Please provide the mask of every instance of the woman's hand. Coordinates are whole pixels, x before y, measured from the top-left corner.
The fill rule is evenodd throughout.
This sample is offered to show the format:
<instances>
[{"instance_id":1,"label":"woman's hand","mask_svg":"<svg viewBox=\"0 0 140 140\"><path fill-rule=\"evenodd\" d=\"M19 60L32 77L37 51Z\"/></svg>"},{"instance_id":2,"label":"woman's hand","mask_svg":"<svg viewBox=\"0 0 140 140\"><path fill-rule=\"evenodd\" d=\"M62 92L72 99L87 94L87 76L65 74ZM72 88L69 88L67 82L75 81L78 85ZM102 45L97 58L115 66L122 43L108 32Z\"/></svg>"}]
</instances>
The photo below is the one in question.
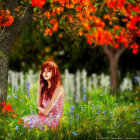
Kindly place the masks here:
<instances>
[{"instance_id":1,"label":"woman's hand","mask_svg":"<svg viewBox=\"0 0 140 140\"><path fill-rule=\"evenodd\" d=\"M37 106L37 107L39 111L42 107L41 106Z\"/></svg>"},{"instance_id":2,"label":"woman's hand","mask_svg":"<svg viewBox=\"0 0 140 140\"><path fill-rule=\"evenodd\" d=\"M38 114L41 114L41 111L39 110Z\"/></svg>"},{"instance_id":3,"label":"woman's hand","mask_svg":"<svg viewBox=\"0 0 140 140\"><path fill-rule=\"evenodd\" d=\"M40 114L44 114L44 109L40 106L37 107L39 111L38 113Z\"/></svg>"}]
</instances>

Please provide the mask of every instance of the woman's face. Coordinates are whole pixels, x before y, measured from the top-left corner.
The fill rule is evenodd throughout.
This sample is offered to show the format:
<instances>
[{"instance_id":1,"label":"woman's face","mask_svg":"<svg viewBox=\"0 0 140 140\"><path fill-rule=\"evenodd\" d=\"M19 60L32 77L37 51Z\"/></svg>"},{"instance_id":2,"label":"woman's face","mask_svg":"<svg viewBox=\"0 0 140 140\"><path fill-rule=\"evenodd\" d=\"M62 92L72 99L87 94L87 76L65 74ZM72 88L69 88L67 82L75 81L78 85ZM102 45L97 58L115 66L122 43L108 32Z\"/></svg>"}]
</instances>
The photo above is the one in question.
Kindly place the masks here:
<instances>
[{"instance_id":1,"label":"woman's face","mask_svg":"<svg viewBox=\"0 0 140 140\"><path fill-rule=\"evenodd\" d=\"M47 68L46 67L43 73L42 73L45 80L50 80L52 77L52 70L51 70Z\"/></svg>"}]
</instances>

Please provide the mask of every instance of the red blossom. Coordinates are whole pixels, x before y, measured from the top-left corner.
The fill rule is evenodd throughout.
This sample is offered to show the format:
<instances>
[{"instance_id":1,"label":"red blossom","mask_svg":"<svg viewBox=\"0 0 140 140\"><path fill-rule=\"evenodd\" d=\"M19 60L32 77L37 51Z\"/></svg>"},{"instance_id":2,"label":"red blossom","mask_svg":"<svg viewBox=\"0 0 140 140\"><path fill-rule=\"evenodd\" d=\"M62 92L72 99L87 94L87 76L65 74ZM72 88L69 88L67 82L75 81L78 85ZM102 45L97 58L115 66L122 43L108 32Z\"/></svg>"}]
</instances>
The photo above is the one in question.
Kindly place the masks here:
<instances>
[{"instance_id":1,"label":"red blossom","mask_svg":"<svg viewBox=\"0 0 140 140\"><path fill-rule=\"evenodd\" d=\"M81 13L81 7L79 5L76 7L76 11L80 11Z\"/></svg>"},{"instance_id":2,"label":"red blossom","mask_svg":"<svg viewBox=\"0 0 140 140\"><path fill-rule=\"evenodd\" d=\"M45 0L32 0L32 6L35 6L33 7L37 6L41 9L45 3L47 1Z\"/></svg>"}]
</instances>

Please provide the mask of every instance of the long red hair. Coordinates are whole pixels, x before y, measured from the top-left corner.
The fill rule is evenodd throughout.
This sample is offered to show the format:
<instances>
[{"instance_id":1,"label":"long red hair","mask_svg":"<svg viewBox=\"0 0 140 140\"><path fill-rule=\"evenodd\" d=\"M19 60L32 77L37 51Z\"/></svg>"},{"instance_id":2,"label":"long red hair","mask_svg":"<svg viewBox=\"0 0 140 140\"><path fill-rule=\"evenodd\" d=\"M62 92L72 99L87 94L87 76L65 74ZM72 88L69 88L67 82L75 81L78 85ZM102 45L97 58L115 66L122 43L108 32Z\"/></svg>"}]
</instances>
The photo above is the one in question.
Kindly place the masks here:
<instances>
[{"instance_id":1,"label":"long red hair","mask_svg":"<svg viewBox=\"0 0 140 140\"><path fill-rule=\"evenodd\" d=\"M41 68L40 81L41 85L43 82L43 86L41 90L41 102L44 96L45 93L45 99L47 100L49 98L51 99L55 89L57 89L55 88L61 86L61 79L60 72L59 72L57 64L54 62L54 59L53 61L51 57L50 59L43 63ZM51 88L48 89L48 84L47 80L45 80L42 73L44 72L45 68L47 68L51 70L52 70L51 84Z\"/></svg>"}]
</instances>

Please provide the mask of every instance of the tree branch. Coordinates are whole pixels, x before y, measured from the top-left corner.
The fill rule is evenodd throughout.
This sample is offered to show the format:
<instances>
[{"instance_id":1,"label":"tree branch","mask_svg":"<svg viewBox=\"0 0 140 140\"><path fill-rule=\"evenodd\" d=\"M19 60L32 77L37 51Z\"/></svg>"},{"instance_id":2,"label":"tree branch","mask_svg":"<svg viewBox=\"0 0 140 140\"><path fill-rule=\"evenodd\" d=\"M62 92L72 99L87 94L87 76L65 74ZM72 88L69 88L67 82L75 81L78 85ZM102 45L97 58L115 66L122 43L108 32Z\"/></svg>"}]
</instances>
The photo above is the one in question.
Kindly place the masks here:
<instances>
[{"instance_id":1,"label":"tree branch","mask_svg":"<svg viewBox=\"0 0 140 140\"><path fill-rule=\"evenodd\" d=\"M33 12L34 7L30 4L28 4L25 9L24 12L23 16L19 17L19 20L21 25L25 25L28 21L28 20L32 18Z\"/></svg>"},{"instance_id":2,"label":"tree branch","mask_svg":"<svg viewBox=\"0 0 140 140\"><path fill-rule=\"evenodd\" d=\"M11 46L13 42L14 42L17 36L23 27L29 23L31 21L32 21L33 10L34 6L33 8L31 4L27 4L26 8L25 9L24 14L23 16L14 18L14 21L12 25L11 26L7 26L4 28L3 29L0 34L0 42L1 46L5 46L4 45L6 41L8 43L7 45L8 47L8 44ZM14 4L11 3L13 2L17 5L16 1L18 0L7 0L8 7L11 9L15 9L13 8L17 6L12 6L14 7L10 6ZM12 39L9 39L10 38Z\"/></svg>"},{"instance_id":3,"label":"tree branch","mask_svg":"<svg viewBox=\"0 0 140 140\"><path fill-rule=\"evenodd\" d=\"M107 46L109 45L103 45L101 46L105 53L109 56L111 56L111 51L109 47Z\"/></svg>"},{"instance_id":4,"label":"tree branch","mask_svg":"<svg viewBox=\"0 0 140 140\"><path fill-rule=\"evenodd\" d=\"M119 58L122 53L128 48L126 47L121 46L116 52L115 57Z\"/></svg>"},{"instance_id":5,"label":"tree branch","mask_svg":"<svg viewBox=\"0 0 140 140\"><path fill-rule=\"evenodd\" d=\"M15 8L18 7L18 0L6 0L6 6L9 10L12 15L13 15Z\"/></svg>"}]
</instances>

